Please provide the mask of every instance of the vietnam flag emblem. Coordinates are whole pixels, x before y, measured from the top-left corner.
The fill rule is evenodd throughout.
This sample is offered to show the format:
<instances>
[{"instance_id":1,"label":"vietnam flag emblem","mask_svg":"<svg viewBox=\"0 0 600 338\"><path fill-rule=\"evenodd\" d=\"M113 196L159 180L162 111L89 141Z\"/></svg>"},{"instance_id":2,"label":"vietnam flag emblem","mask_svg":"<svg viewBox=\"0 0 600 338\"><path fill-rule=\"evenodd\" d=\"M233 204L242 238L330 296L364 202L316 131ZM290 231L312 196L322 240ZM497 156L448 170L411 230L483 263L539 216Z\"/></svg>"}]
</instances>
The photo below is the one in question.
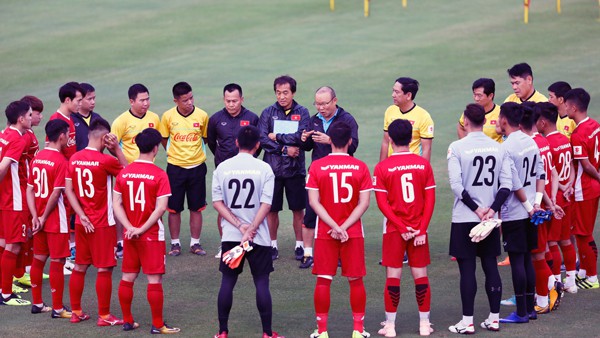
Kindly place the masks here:
<instances>
[{"instance_id":1,"label":"vietnam flag emblem","mask_svg":"<svg viewBox=\"0 0 600 338\"><path fill-rule=\"evenodd\" d=\"M300 115L296 114L292 115L291 116L291 120L294 121L300 121L301 117Z\"/></svg>"},{"instance_id":2,"label":"vietnam flag emblem","mask_svg":"<svg viewBox=\"0 0 600 338\"><path fill-rule=\"evenodd\" d=\"M247 120L241 120L240 122L240 126L244 127L245 126L249 126L249 121Z\"/></svg>"},{"instance_id":3,"label":"vietnam flag emblem","mask_svg":"<svg viewBox=\"0 0 600 338\"><path fill-rule=\"evenodd\" d=\"M148 124L149 128L154 128L154 126L155 128L154 123L151 122Z\"/></svg>"},{"instance_id":4,"label":"vietnam flag emblem","mask_svg":"<svg viewBox=\"0 0 600 338\"><path fill-rule=\"evenodd\" d=\"M197 122L193 123L193 125L194 128L199 128L200 126L201 125Z\"/></svg>"}]
</instances>

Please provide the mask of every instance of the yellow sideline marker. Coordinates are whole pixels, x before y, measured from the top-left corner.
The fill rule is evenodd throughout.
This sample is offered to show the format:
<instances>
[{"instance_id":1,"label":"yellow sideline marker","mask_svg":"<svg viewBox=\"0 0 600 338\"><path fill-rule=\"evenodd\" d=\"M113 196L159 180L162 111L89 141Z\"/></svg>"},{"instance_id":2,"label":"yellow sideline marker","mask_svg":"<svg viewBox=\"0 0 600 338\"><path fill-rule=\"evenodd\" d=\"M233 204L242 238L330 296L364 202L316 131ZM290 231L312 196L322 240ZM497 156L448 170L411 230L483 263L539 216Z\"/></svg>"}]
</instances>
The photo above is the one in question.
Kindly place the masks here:
<instances>
[{"instance_id":1,"label":"yellow sideline marker","mask_svg":"<svg viewBox=\"0 0 600 338\"><path fill-rule=\"evenodd\" d=\"M530 0L524 0L524 23L527 24L528 22L529 16L529 12Z\"/></svg>"},{"instance_id":2,"label":"yellow sideline marker","mask_svg":"<svg viewBox=\"0 0 600 338\"><path fill-rule=\"evenodd\" d=\"M330 0L330 10L333 11L335 10L335 0ZM559 1L561 0L557 0Z\"/></svg>"},{"instance_id":3,"label":"yellow sideline marker","mask_svg":"<svg viewBox=\"0 0 600 338\"><path fill-rule=\"evenodd\" d=\"M364 16L367 17L369 16L369 0L364 0Z\"/></svg>"},{"instance_id":4,"label":"yellow sideline marker","mask_svg":"<svg viewBox=\"0 0 600 338\"><path fill-rule=\"evenodd\" d=\"M402 5L405 9L407 6L407 0L402 0ZM561 0L557 0L559 1Z\"/></svg>"},{"instance_id":5,"label":"yellow sideline marker","mask_svg":"<svg viewBox=\"0 0 600 338\"><path fill-rule=\"evenodd\" d=\"M561 11L561 0L557 0L556 9L558 14L559 13L560 15Z\"/></svg>"}]
</instances>

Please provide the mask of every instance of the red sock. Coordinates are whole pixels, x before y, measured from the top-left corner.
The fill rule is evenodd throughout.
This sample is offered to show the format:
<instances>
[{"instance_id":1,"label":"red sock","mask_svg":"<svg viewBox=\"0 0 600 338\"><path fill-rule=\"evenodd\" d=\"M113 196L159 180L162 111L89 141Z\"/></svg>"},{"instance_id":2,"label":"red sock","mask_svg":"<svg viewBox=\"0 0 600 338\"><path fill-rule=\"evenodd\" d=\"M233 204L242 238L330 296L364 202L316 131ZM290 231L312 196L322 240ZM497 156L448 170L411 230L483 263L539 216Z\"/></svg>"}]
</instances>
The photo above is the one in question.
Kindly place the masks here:
<instances>
[{"instance_id":1,"label":"red sock","mask_svg":"<svg viewBox=\"0 0 600 338\"><path fill-rule=\"evenodd\" d=\"M596 276L597 274L597 268L598 252L596 243L592 235L588 236L588 244L590 248L591 256L589 259L589 270L587 270L587 275L590 276Z\"/></svg>"},{"instance_id":2,"label":"red sock","mask_svg":"<svg viewBox=\"0 0 600 338\"><path fill-rule=\"evenodd\" d=\"M51 261L50 264L50 277L49 279L51 288L52 298L52 307L55 309L59 309L63 308L64 279L64 272L63 268L65 264L61 262Z\"/></svg>"},{"instance_id":3,"label":"red sock","mask_svg":"<svg viewBox=\"0 0 600 338\"><path fill-rule=\"evenodd\" d=\"M386 278L385 288L384 292L384 296L385 312L391 312L396 313L398 307L400 296L400 278Z\"/></svg>"},{"instance_id":4,"label":"red sock","mask_svg":"<svg viewBox=\"0 0 600 338\"><path fill-rule=\"evenodd\" d=\"M131 306L134 294L133 287L134 283L123 280L121 280L119 285L118 294L120 304L123 316L123 321L129 323L133 323L134 321L131 310Z\"/></svg>"},{"instance_id":5,"label":"red sock","mask_svg":"<svg viewBox=\"0 0 600 338\"><path fill-rule=\"evenodd\" d=\"M33 248L33 244L31 243L28 247L28 253L25 257L25 259L24 263L25 267L30 266L32 265L33 261L33 255L34 257Z\"/></svg>"},{"instance_id":6,"label":"red sock","mask_svg":"<svg viewBox=\"0 0 600 338\"><path fill-rule=\"evenodd\" d=\"M32 262L32 266L30 272L31 283L32 299L32 304L42 304L43 302L42 294L43 274L43 270L46 262L36 259Z\"/></svg>"},{"instance_id":7,"label":"red sock","mask_svg":"<svg viewBox=\"0 0 600 338\"><path fill-rule=\"evenodd\" d=\"M23 277L25 272L26 251L28 251L28 247L26 247L26 243L24 243L18 255L17 256L16 269L15 267L14 277L19 278Z\"/></svg>"},{"instance_id":8,"label":"red sock","mask_svg":"<svg viewBox=\"0 0 600 338\"><path fill-rule=\"evenodd\" d=\"M560 275L561 273L560 269L561 265L562 256L559 248L558 245L553 245L549 246L552 257L553 264L551 268L553 276L554 275Z\"/></svg>"},{"instance_id":9,"label":"red sock","mask_svg":"<svg viewBox=\"0 0 600 338\"><path fill-rule=\"evenodd\" d=\"M589 245L589 236L584 236L576 235L577 244L579 252L580 264L581 269L586 270L586 275L591 276L590 270L592 269L590 266L590 259L593 255L593 251Z\"/></svg>"},{"instance_id":10,"label":"red sock","mask_svg":"<svg viewBox=\"0 0 600 338\"><path fill-rule=\"evenodd\" d=\"M330 289L332 280L327 278L317 277L317 280L314 292L314 303L317 320L318 332L321 333L327 331L328 315L329 310L330 306Z\"/></svg>"},{"instance_id":11,"label":"red sock","mask_svg":"<svg viewBox=\"0 0 600 338\"><path fill-rule=\"evenodd\" d=\"M364 318L366 303L366 292L362 278L349 281L350 289L350 300L353 317L353 330L363 332L364 328Z\"/></svg>"},{"instance_id":12,"label":"red sock","mask_svg":"<svg viewBox=\"0 0 600 338\"><path fill-rule=\"evenodd\" d=\"M535 271L536 283L536 293L541 296L548 296L549 292L548 287L548 280L552 273L552 272L548 266L546 261L542 259L543 260L533 260L533 266Z\"/></svg>"},{"instance_id":13,"label":"red sock","mask_svg":"<svg viewBox=\"0 0 600 338\"><path fill-rule=\"evenodd\" d=\"M0 246L0 292L2 288L1 289L2 283L1 284L2 279L2 266L1 262L5 248ZM11 291L12 293L12 288ZM0 226L2 226L1 224Z\"/></svg>"},{"instance_id":14,"label":"red sock","mask_svg":"<svg viewBox=\"0 0 600 338\"><path fill-rule=\"evenodd\" d=\"M159 283L155 284L148 284L147 289L147 295L148 301L150 305L152 317L152 325L157 328L161 328L164 324L163 315L163 308L164 296L163 291L162 284Z\"/></svg>"},{"instance_id":15,"label":"red sock","mask_svg":"<svg viewBox=\"0 0 600 338\"><path fill-rule=\"evenodd\" d=\"M415 284L415 291L419 312L429 312L430 310L431 296L431 292L428 277L422 277L414 280Z\"/></svg>"},{"instance_id":16,"label":"red sock","mask_svg":"<svg viewBox=\"0 0 600 338\"><path fill-rule=\"evenodd\" d=\"M96 284L96 290L98 301L98 315L103 316L110 314L111 291L112 289L112 271L99 271L97 275Z\"/></svg>"},{"instance_id":17,"label":"red sock","mask_svg":"<svg viewBox=\"0 0 600 338\"><path fill-rule=\"evenodd\" d=\"M12 252L8 250L5 250L2 256L1 264L2 266L2 294L12 294L12 287L14 272L16 268L17 255Z\"/></svg>"},{"instance_id":18,"label":"red sock","mask_svg":"<svg viewBox=\"0 0 600 338\"><path fill-rule=\"evenodd\" d=\"M576 269L576 252L573 244L571 243L568 245L561 245L560 248L562 252L565 267L566 271L575 271Z\"/></svg>"},{"instance_id":19,"label":"red sock","mask_svg":"<svg viewBox=\"0 0 600 338\"><path fill-rule=\"evenodd\" d=\"M72 311L81 311L82 309L81 304L81 300L84 288L85 278L85 272L79 271L74 269L70 278L69 285L70 304L71 304Z\"/></svg>"}]
</instances>

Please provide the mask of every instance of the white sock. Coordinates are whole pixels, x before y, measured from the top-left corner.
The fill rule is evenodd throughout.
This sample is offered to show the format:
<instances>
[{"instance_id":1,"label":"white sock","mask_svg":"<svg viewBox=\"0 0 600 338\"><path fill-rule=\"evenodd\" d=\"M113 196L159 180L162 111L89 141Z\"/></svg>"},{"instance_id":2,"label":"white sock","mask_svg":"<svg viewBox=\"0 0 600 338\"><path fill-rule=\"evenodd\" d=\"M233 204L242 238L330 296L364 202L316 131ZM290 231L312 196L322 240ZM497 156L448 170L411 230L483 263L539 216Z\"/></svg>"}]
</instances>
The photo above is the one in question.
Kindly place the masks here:
<instances>
[{"instance_id":1,"label":"white sock","mask_svg":"<svg viewBox=\"0 0 600 338\"><path fill-rule=\"evenodd\" d=\"M200 239L198 238L199 239L193 238L191 238L190 243L190 247L191 247L196 244L200 244Z\"/></svg>"},{"instance_id":2,"label":"white sock","mask_svg":"<svg viewBox=\"0 0 600 338\"><path fill-rule=\"evenodd\" d=\"M11 294L5 294L3 293L1 294L4 299L8 298Z\"/></svg>"},{"instance_id":3,"label":"white sock","mask_svg":"<svg viewBox=\"0 0 600 338\"><path fill-rule=\"evenodd\" d=\"M561 274L557 274L559 275L554 275L554 277L557 282L561 282Z\"/></svg>"},{"instance_id":4,"label":"white sock","mask_svg":"<svg viewBox=\"0 0 600 338\"><path fill-rule=\"evenodd\" d=\"M548 290L552 290L550 289L554 288L555 282L556 281L554 276L552 275L551 274L548 278Z\"/></svg>"},{"instance_id":5,"label":"white sock","mask_svg":"<svg viewBox=\"0 0 600 338\"><path fill-rule=\"evenodd\" d=\"M594 283L598 281L597 275L593 275L595 276L588 276L587 279L588 282Z\"/></svg>"},{"instance_id":6,"label":"white sock","mask_svg":"<svg viewBox=\"0 0 600 338\"><path fill-rule=\"evenodd\" d=\"M395 324L396 314L396 312L385 312L386 322L391 324Z\"/></svg>"},{"instance_id":7,"label":"white sock","mask_svg":"<svg viewBox=\"0 0 600 338\"><path fill-rule=\"evenodd\" d=\"M304 256L312 256L313 254L313 248L311 247L307 247L305 248L304 249Z\"/></svg>"},{"instance_id":8,"label":"white sock","mask_svg":"<svg viewBox=\"0 0 600 338\"><path fill-rule=\"evenodd\" d=\"M278 240L271 240L271 247L278 248L277 241Z\"/></svg>"},{"instance_id":9,"label":"white sock","mask_svg":"<svg viewBox=\"0 0 600 338\"><path fill-rule=\"evenodd\" d=\"M75 245L76 243L74 241L70 241L69 244L69 249L71 249L76 246Z\"/></svg>"},{"instance_id":10,"label":"white sock","mask_svg":"<svg viewBox=\"0 0 600 338\"><path fill-rule=\"evenodd\" d=\"M567 271L566 273L566 277L565 284L569 286L575 285L575 277L576 271L574 270L572 271Z\"/></svg>"},{"instance_id":11,"label":"white sock","mask_svg":"<svg viewBox=\"0 0 600 338\"><path fill-rule=\"evenodd\" d=\"M178 239L171 239L171 244L174 245L180 245L180 240Z\"/></svg>"},{"instance_id":12,"label":"white sock","mask_svg":"<svg viewBox=\"0 0 600 338\"><path fill-rule=\"evenodd\" d=\"M29 274L30 274L31 266L26 266L25 269L26 273Z\"/></svg>"},{"instance_id":13,"label":"white sock","mask_svg":"<svg viewBox=\"0 0 600 338\"><path fill-rule=\"evenodd\" d=\"M578 272L579 279L580 278L585 278L586 276L586 271L587 270L583 269L580 268Z\"/></svg>"},{"instance_id":14,"label":"white sock","mask_svg":"<svg viewBox=\"0 0 600 338\"><path fill-rule=\"evenodd\" d=\"M428 312L423 312L419 311L419 317L421 321L429 321L430 314L429 310Z\"/></svg>"},{"instance_id":15,"label":"white sock","mask_svg":"<svg viewBox=\"0 0 600 338\"><path fill-rule=\"evenodd\" d=\"M463 314L462 319L462 323L466 326L473 325L473 316L464 316Z\"/></svg>"},{"instance_id":16,"label":"white sock","mask_svg":"<svg viewBox=\"0 0 600 338\"><path fill-rule=\"evenodd\" d=\"M548 306L548 296L543 296L537 295L537 305L542 308Z\"/></svg>"},{"instance_id":17,"label":"white sock","mask_svg":"<svg viewBox=\"0 0 600 338\"><path fill-rule=\"evenodd\" d=\"M499 313L491 313L491 311L488 317L488 321L492 322L497 321L499 321Z\"/></svg>"},{"instance_id":18,"label":"white sock","mask_svg":"<svg viewBox=\"0 0 600 338\"><path fill-rule=\"evenodd\" d=\"M301 247L299 248L304 248L304 246L303 241L296 241L295 248Z\"/></svg>"}]
</instances>

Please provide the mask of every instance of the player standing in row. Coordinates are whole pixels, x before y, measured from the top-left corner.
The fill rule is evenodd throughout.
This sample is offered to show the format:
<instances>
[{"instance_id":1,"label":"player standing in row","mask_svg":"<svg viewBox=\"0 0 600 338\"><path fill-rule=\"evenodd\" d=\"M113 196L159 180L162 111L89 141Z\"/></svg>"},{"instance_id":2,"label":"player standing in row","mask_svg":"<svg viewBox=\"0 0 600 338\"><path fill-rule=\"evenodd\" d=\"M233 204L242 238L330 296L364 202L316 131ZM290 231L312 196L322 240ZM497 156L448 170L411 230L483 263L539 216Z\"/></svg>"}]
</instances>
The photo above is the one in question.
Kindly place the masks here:
<instances>
[{"instance_id":1,"label":"player standing in row","mask_svg":"<svg viewBox=\"0 0 600 338\"><path fill-rule=\"evenodd\" d=\"M77 151L84 149L88 146L88 135L91 123L101 118L101 117L98 113L94 112L96 97L95 89L90 83L80 83L79 85L82 91L83 98L79 107L79 111L72 114L71 115L75 129L76 134L76 147Z\"/></svg>"},{"instance_id":2,"label":"player standing in row","mask_svg":"<svg viewBox=\"0 0 600 338\"><path fill-rule=\"evenodd\" d=\"M483 240L477 243L472 241L469 235L474 226L485 220L496 215L510 193L512 186L510 163L505 160L505 154L498 142L490 138L484 131L487 121L487 114L483 106L476 104L469 104L463 114L463 124L466 134L464 138L451 144L448 150L448 169L450 185L455 197L452 215L449 255L456 257L460 272L460 289L463 318L456 324L448 328L453 333L470 334L475 332L473 321L475 296L477 291L476 270L477 256L480 260L485 277L485 289L490 307L489 317L480 324L482 328L492 331L499 331L499 314L502 291L502 283L496 262L497 257L501 255L500 232L497 227Z\"/></svg>"},{"instance_id":3,"label":"player standing in row","mask_svg":"<svg viewBox=\"0 0 600 338\"><path fill-rule=\"evenodd\" d=\"M50 116L49 120L59 119L63 120L69 124L69 137L67 145L61 149L67 160L77 151L76 144L76 131L71 115L77 113L80 109L81 103L83 96L83 90L77 82L68 82L59 89L59 98L61 103L58 109L54 114Z\"/></svg>"},{"instance_id":4,"label":"player standing in row","mask_svg":"<svg viewBox=\"0 0 600 338\"><path fill-rule=\"evenodd\" d=\"M308 129L303 131L301 137L302 145L302 149L306 151L312 151L312 162L324 157L331 153L331 139L327 132L332 125L338 122L343 122L349 125L352 131L352 142L348 149L348 154L352 156L358 147L358 125L352 115L337 105L338 100L334 89L327 86L318 88L315 94L315 100L313 104L318 112L310 118ZM304 256L299 267L305 269L310 268L313 264L313 244L316 222L316 215L308 203L307 205L302 228L304 247Z\"/></svg>"},{"instance_id":5,"label":"player standing in row","mask_svg":"<svg viewBox=\"0 0 600 338\"><path fill-rule=\"evenodd\" d=\"M417 93L419 88L419 81L408 77L399 77L395 82L393 87L392 96L394 104L387 108L384 117L384 130L379 159L381 161L391 155L393 151L389 140L388 129L389 125L396 119L405 119L410 121L412 126L412 138L409 146L411 152L422 156L429 162L431 158L431 150L434 133L434 124L429 113L414 102Z\"/></svg>"},{"instance_id":6,"label":"player standing in row","mask_svg":"<svg viewBox=\"0 0 600 338\"><path fill-rule=\"evenodd\" d=\"M502 141L502 136L496 132L496 127L500 111L500 107L494 103L495 93L495 83L492 79L486 78L481 78L475 81L474 81L472 85L473 99L475 103L481 105L485 111L485 122L483 126L483 133L500 144ZM464 138L467 134L466 128L464 126L464 114L462 114L457 125L457 130L458 138L460 139Z\"/></svg>"},{"instance_id":7,"label":"player standing in row","mask_svg":"<svg viewBox=\"0 0 600 338\"><path fill-rule=\"evenodd\" d=\"M523 107L513 101L502 104L498 127L506 138L502 145L502 149L507 155L506 160L511 161L512 181L512 189L511 193L501 208L500 213L503 221L501 227L504 249L510 258L512 278L517 310L505 318L500 319L500 323L527 323L531 319L538 318L534 309L535 275L531 258L531 250L537 248L537 226L530 222L530 217L535 211L539 210L545 184L545 175L542 161L538 147L533 139L521 131L519 125L523 115Z\"/></svg>"},{"instance_id":8,"label":"player standing in row","mask_svg":"<svg viewBox=\"0 0 600 338\"><path fill-rule=\"evenodd\" d=\"M165 272L165 246L164 227L161 218L168 206L168 198L171 194L170 187L167 174L153 163L163 138L155 128L147 128L138 134L134 140L140 154L139 158L122 170L116 180L113 198L114 214L124 226L124 250L122 268L123 273L118 292L120 302L123 315L123 331L129 331L138 328L139 324L135 322L131 310L133 298L133 286L141 268L148 279L147 292L147 298L151 308L152 320L151 333L156 334L178 333L181 329L168 326L163 319L163 309L164 297L162 283L162 279Z\"/></svg>"},{"instance_id":9,"label":"player standing in row","mask_svg":"<svg viewBox=\"0 0 600 338\"><path fill-rule=\"evenodd\" d=\"M259 118L256 114L243 106L244 99L241 86L235 83L231 83L224 86L223 93L224 108L219 111L214 113L209 119L207 135L207 143L214 157L215 168L222 162L238 154L239 149L236 145L236 139L240 129L245 126L251 125L257 127ZM219 234L222 236L221 217L217 216L217 223ZM221 248L219 248L216 258L221 258ZM260 151L260 147L255 155L256 157Z\"/></svg>"},{"instance_id":10,"label":"player standing in row","mask_svg":"<svg viewBox=\"0 0 600 338\"><path fill-rule=\"evenodd\" d=\"M112 277L113 269L116 265L115 252L117 244L117 231L112 202L112 177L116 177L127 161L119 146L115 136L109 133L110 125L106 120L99 118L90 123L88 134L88 146L74 154L69 161L68 171L66 177L66 194L72 207L76 214L75 225L75 240L77 251L73 272L70 278L69 286L72 311L71 322L76 323L89 319L89 315L82 310L81 301L84 288L86 272L91 264L98 269L95 286L98 303L98 326L123 325L122 321L111 314L110 307L112 288ZM102 154L106 147L118 157Z\"/></svg>"},{"instance_id":11,"label":"player standing in row","mask_svg":"<svg viewBox=\"0 0 600 338\"><path fill-rule=\"evenodd\" d=\"M162 117L159 129L163 138L162 143L167 152L167 167L166 171L169 178L172 194L169 198L168 217L171 245L170 256L179 256L181 252L180 234L181 226L181 213L184 209L184 201L187 195L188 208L190 212L190 252L196 255L207 255L205 251L200 244L200 239L203 222L202 212L206 207L206 176L207 172L206 157L203 148L203 140L207 140L208 114L194 105L194 98L191 86L185 82L180 82L173 85L172 92L176 106L164 113Z\"/></svg>"},{"instance_id":12,"label":"player standing in row","mask_svg":"<svg viewBox=\"0 0 600 338\"><path fill-rule=\"evenodd\" d=\"M327 326L330 303L330 289L333 278L336 274L339 262L341 262L341 274L348 279L350 290L350 302L352 310L353 322L352 338L370 337L364 329L364 321L366 302L366 293L362 277L366 276L364 241L364 232L361 218L369 205L370 193L373 188L369 171L366 164L348 154L348 149L352 142L352 128L344 122L337 122L329 128L328 134L331 139L332 153L312 163L306 185L310 204L318 217L315 240L315 261L312 273L317 276L314 298L317 328L309 337L316 338L328 338Z\"/></svg>"},{"instance_id":13,"label":"player standing in row","mask_svg":"<svg viewBox=\"0 0 600 338\"><path fill-rule=\"evenodd\" d=\"M386 218L384 225L382 252L382 265L386 267L386 280L384 292L384 299L386 319L378 334L395 338L395 319L400 297L400 282L402 273L403 257L407 254L415 286L415 292L419 311L420 327L419 331L421 336L428 336L433 330L430 323L430 313L431 293L427 270L430 261L429 244L427 230L433 213L435 202L435 182L432 169L429 161L409 150L413 137L413 127L409 121L399 119L392 122L386 130L393 152L391 156L376 165L373 180L378 207Z\"/></svg>"},{"instance_id":14,"label":"player standing in row","mask_svg":"<svg viewBox=\"0 0 600 338\"><path fill-rule=\"evenodd\" d=\"M157 114L149 110L150 104L150 98L148 89L142 84L137 83L129 87L128 94L130 106L129 110L123 113L114 120L111 129L111 133L115 135L128 162L131 163L139 157L139 149L135 143L135 137L143 130L147 128L153 128L158 130L160 124L160 120Z\"/></svg>"},{"instance_id":15,"label":"player standing in row","mask_svg":"<svg viewBox=\"0 0 600 338\"><path fill-rule=\"evenodd\" d=\"M304 150L300 148L302 131L307 130L310 117L308 109L298 104L294 99L296 91L296 80L286 74L275 79L273 88L278 101L262 111L259 121L259 127L261 134L260 144L265 153L263 160L270 165L275 175L273 202L267 219L271 237L272 255L274 260L279 257L277 238L277 233L279 226L279 212L283 207L283 196L285 192L289 208L292 212L293 218L292 222L296 241L295 250L296 259L301 260L304 255L302 235L302 225L306 200L304 187L306 174Z\"/></svg>"},{"instance_id":16,"label":"player standing in row","mask_svg":"<svg viewBox=\"0 0 600 338\"><path fill-rule=\"evenodd\" d=\"M572 232L576 237L581 263L576 282L579 289L595 289L600 288L597 276L597 261L598 255L597 246L593 236L596 215L597 215L600 192L600 175L598 171L600 164L600 123L588 116L587 110L590 102L590 95L582 88L575 88L565 94L565 106L568 116L575 121L576 127L571 136L571 143L573 151L573 157L576 170L576 177L574 187L574 198L575 202L574 211L575 218Z\"/></svg>"},{"instance_id":17,"label":"player standing in row","mask_svg":"<svg viewBox=\"0 0 600 338\"><path fill-rule=\"evenodd\" d=\"M0 263L0 280L2 303L6 305L31 305L29 301L24 300L12 292L13 278L17 269L17 259L23 243L28 240L28 232L31 228L30 214L27 209L26 198L27 172L27 147L24 136L31 127L32 113L31 107L27 103L20 101L14 101L7 106L5 112L9 126L0 136L0 225L0 253L2 257Z\"/></svg>"},{"instance_id":18,"label":"player standing in row","mask_svg":"<svg viewBox=\"0 0 600 338\"><path fill-rule=\"evenodd\" d=\"M575 180L574 169L572 161L572 154L571 145L568 137L560 133L557 129L557 118L560 119L557 107L551 101L547 103L538 103L535 108L536 127L546 138L550 145L550 149L553 164L558 174L559 191L556 198L556 204L561 207L565 215L560 219L553 217L550 222L548 234L548 244L553 257L552 273L557 281L562 281L559 262L563 261L566 269L566 279L564 285L564 290L570 293L577 293L577 287L575 283L576 257L575 249L570 239L574 208L572 202L573 184ZM561 258L561 250L564 258Z\"/></svg>"},{"instance_id":19,"label":"player standing in row","mask_svg":"<svg viewBox=\"0 0 600 338\"><path fill-rule=\"evenodd\" d=\"M240 152L233 157L222 162L213 173L212 187L213 205L222 219L223 232L221 245L224 254L248 240L253 242L253 249L242 257L239 266L232 268L221 260L219 269L222 274L220 290L218 296L218 309L219 331L214 338L227 338L229 330L228 325L229 316L233 301L233 290L243 269L244 261L248 260L256 290L256 304L260 315L263 332L263 338L285 338L272 330L272 301L269 286L269 274L274 271L271 253L271 239L266 218L271 204L275 177L270 166L264 162L253 157L260 147L260 133L257 127L251 126L244 126L239 131L236 142Z\"/></svg>"},{"instance_id":20,"label":"player standing in row","mask_svg":"<svg viewBox=\"0 0 600 338\"><path fill-rule=\"evenodd\" d=\"M559 81L552 84L548 87L548 101L558 108L558 117L556 123L556 129L568 138L570 138L572 133L575 129L576 125L574 121L568 117L565 107L564 95L573 88L566 82L562 81Z\"/></svg>"},{"instance_id":21,"label":"player standing in row","mask_svg":"<svg viewBox=\"0 0 600 338\"><path fill-rule=\"evenodd\" d=\"M65 178L68 162L60 151L67 145L69 137L69 124L61 119L56 119L48 122L45 127L46 135L48 142L44 150L40 151L31 163L27 191L27 202L32 219L34 238L34 257L31 270L32 292L32 304L31 313L35 314L48 312L52 311L51 318L71 318L71 311L63 305L64 282L64 272L63 268L66 258L70 256L69 243L69 223L64 201ZM46 306L43 301L42 294L43 268L49 256L51 260L50 267L50 285L52 292L52 307Z\"/></svg>"},{"instance_id":22,"label":"player standing in row","mask_svg":"<svg viewBox=\"0 0 600 338\"><path fill-rule=\"evenodd\" d=\"M504 102L509 102L522 103L527 101L536 102L545 102L549 100L541 93L535 90L533 82L533 73L531 67L526 63L519 63L507 70L512 88L514 93L509 95Z\"/></svg>"}]
</instances>

